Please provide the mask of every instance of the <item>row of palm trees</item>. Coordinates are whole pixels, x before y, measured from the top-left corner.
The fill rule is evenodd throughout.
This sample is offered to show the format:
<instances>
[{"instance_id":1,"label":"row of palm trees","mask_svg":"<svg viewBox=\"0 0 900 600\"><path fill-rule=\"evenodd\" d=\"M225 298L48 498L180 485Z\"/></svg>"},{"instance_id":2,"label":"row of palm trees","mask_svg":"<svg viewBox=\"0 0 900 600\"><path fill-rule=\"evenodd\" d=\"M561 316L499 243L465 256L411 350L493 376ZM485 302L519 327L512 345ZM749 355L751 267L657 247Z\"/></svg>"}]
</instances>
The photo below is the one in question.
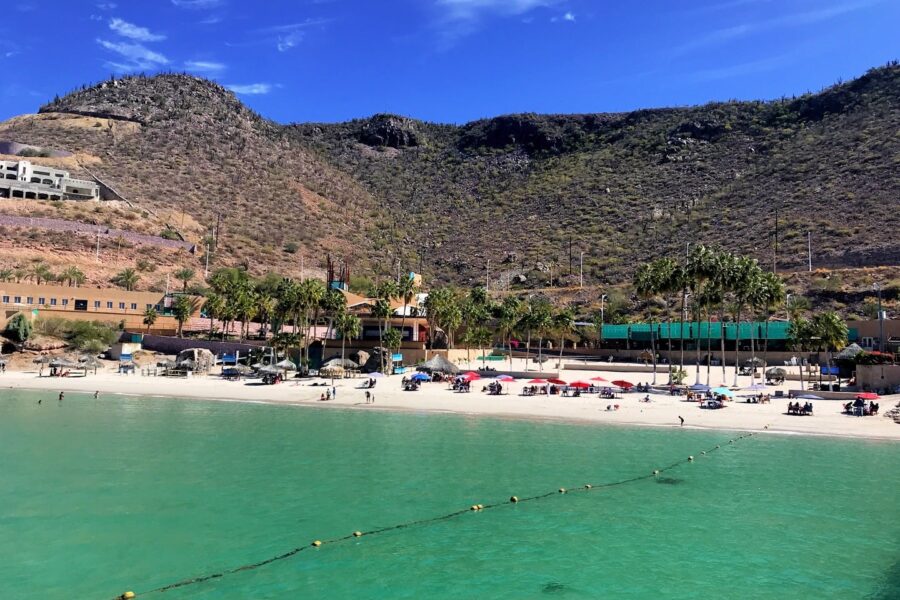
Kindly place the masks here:
<instances>
[{"instance_id":1,"label":"row of palm trees","mask_svg":"<svg viewBox=\"0 0 900 600\"><path fill-rule=\"evenodd\" d=\"M667 322L669 356L672 349L672 309L677 303L680 335L679 372L684 369L684 325L689 311L701 332L705 321L707 334L711 330L714 316L720 324L719 345L723 385L727 379L725 363L726 341L726 317L730 318L735 328L734 352L735 358L733 385L737 385L740 362L741 340L749 337L751 360L755 365L757 336L754 327L742 328L744 322L763 321L765 325L761 339L764 371L768 363L769 321L786 300L785 284L775 273L763 270L755 259L698 245L691 249L684 261L666 257L642 265L636 270L633 281L637 296L644 300L651 329L651 349L654 365L654 384L657 349L657 334L655 302L662 302L662 316ZM794 348L800 351L811 350L832 351L846 346L847 328L840 316L831 311L818 314L810 321L798 317L796 311L809 304L798 301L786 307L788 317L792 320L791 338ZM697 374L695 383L700 383L700 336L698 331L696 349ZM710 382L711 347L707 341L707 386ZM670 384L673 372L670 368Z\"/></svg>"},{"instance_id":2,"label":"row of palm trees","mask_svg":"<svg viewBox=\"0 0 900 600\"><path fill-rule=\"evenodd\" d=\"M0 282L14 282L31 281L38 284L64 283L71 287L78 287L86 282L86 275L77 266L70 266L58 273L54 273L50 267L41 261L29 267L0 268Z\"/></svg>"},{"instance_id":3,"label":"row of palm trees","mask_svg":"<svg viewBox=\"0 0 900 600\"><path fill-rule=\"evenodd\" d=\"M662 313L667 322L667 338L671 357L672 339L672 309L677 304L680 335L679 372L684 370L684 326L689 311L701 332L705 321L707 336L712 328L713 316L720 322L719 346L721 358L723 384L727 378L724 358L726 349L726 316L730 317L735 327L735 357L734 386L740 369L740 343L744 333L744 317L750 323L758 319L766 323L762 337L763 349L763 365L767 364L769 320L785 300L786 293L784 284L776 274L763 270L755 259L698 245L691 250L683 262L668 256L642 265L636 270L633 281L638 297L644 300L651 329L651 350L655 368L657 352L657 333L655 303L661 300L663 307ZM751 360L755 361L757 335L751 326L749 332ZM709 379L711 347L707 342L707 385ZM696 346L696 365L700 364L700 342ZM700 383L699 366L695 383Z\"/></svg>"}]
</instances>

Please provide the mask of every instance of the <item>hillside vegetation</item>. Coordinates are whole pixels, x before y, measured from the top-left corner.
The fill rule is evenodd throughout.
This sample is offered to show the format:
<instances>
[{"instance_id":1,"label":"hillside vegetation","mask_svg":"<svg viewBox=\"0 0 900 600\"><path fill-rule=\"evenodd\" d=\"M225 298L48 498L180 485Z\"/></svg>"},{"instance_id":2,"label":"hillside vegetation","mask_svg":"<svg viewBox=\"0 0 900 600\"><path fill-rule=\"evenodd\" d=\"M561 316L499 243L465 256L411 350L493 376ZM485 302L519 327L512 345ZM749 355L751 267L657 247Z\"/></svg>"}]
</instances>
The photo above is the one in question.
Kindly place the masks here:
<instances>
[{"instance_id":1,"label":"hillside vegetation","mask_svg":"<svg viewBox=\"0 0 900 600\"><path fill-rule=\"evenodd\" d=\"M270 270L298 274L302 255L306 270L321 266L326 252L350 260L356 273L372 278L397 272L397 266L424 273L426 280L466 285L486 279L488 260L493 287L527 288L577 284L582 251L586 285L607 285L629 280L635 266L656 256L683 253L688 243L706 243L773 263L776 211L778 224L778 269L782 272L806 267L807 231L811 232L814 266L833 268L892 266L900 265L900 237L896 236L900 174L900 67L892 64L815 94L766 102L726 102L694 107L589 115L508 115L458 126L428 123L396 115L381 115L345 123L280 125L256 115L220 85L194 77L174 74L116 79L70 93L41 107L39 115L22 116L0 125L0 138L97 158L87 167L134 203L176 229L186 217L198 227L182 233L202 246L218 224L218 240L210 238L214 265L245 265L256 274Z\"/></svg>"}]
</instances>

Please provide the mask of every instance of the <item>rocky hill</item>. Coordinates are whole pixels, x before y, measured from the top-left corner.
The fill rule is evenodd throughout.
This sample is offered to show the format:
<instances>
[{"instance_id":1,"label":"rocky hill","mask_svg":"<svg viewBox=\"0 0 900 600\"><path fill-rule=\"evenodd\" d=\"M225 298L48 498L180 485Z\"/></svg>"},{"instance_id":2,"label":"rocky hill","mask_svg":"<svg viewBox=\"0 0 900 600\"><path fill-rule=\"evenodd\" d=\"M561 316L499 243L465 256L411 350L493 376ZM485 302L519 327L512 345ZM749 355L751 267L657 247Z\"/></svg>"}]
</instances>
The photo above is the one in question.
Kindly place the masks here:
<instances>
[{"instance_id":1,"label":"rocky hill","mask_svg":"<svg viewBox=\"0 0 900 600\"><path fill-rule=\"evenodd\" d=\"M138 206L169 217L167 223L177 228L185 214L200 226L200 236L218 226L219 239L214 264L246 264L257 272L273 269L296 274L302 254L308 267L318 265L326 252L345 257L368 275L396 272L396 260L430 279L464 284L484 280L488 260L494 285L512 277L514 287L542 287L552 278L575 282L583 251L586 283L612 283L629 278L635 263L663 253L683 253L687 243L705 243L755 255L767 265L773 262L777 214L779 271L806 265L807 231L811 232L815 267L900 266L900 237L896 236L900 190L900 66L891 64L816 94L767 102L726 102L694 107L589 115L508 115L458 126L429 123L391 114L343 123L279 125L256 115L220 85L185 75L121 78L73 92L42 107L39 114L0 123L0 139L71 152L77 157L91 157L90 169Z\"/></svg>"},{"instance_id":2,"label":"rocky hill","mask_svg":"<svg viewBox=\"0 0 900 600\"><path fill-rule=\"evenodd\" d=\"M368 251L369 241L380 237L374 225L381 217L380 205L352 177L310 155L304 147L286 135L286 129L251 112L226 89L214 83L186 75L167 74L150 77L124 77L73 92L42 107L38 115L19 117L0 125L0 138L73 152L77 156L91 156L90 172L111 185L137 207L168 215L168 225L181 231L186 217L200 224L199 238L209 237L214 251L213 264L246 265L256 272L272 269L298 274L304 261L307 268L316 269L319 257L330 251L356 261L368 261L378 253ZM204 248L206 239L191 239ZM185 231L186 237L197 236L195 232Z\"/></svg>"},{"instance_id":3,"label":"rocky hill","mask_svg":"<svg viewBox=\"0 0 900 600\"><path fill-rule=\"evenodd\" d=\"M551 274L576 275L582 250L587 281L617 281L629 274L635 262L663 253L683 253L687 242L714 244L754 255L768 265L774 260L774 230L777 210L779 238L778 265L781 270L805 266L808 230L811 234L814 266L900 265L900 237L895 235L900 194L900 137L900 66L890 65L817 94L768 102L728 102L688 108L645 110L620 114L570 115L509 115L453 127L386 115L334 125L293 125L291 134L337 168L352 175L401 217L401 227L415 262L444 280L484 279L488 259L495 277L511 274L534 285L545 283Z\"/></svg>"}]
</instances>

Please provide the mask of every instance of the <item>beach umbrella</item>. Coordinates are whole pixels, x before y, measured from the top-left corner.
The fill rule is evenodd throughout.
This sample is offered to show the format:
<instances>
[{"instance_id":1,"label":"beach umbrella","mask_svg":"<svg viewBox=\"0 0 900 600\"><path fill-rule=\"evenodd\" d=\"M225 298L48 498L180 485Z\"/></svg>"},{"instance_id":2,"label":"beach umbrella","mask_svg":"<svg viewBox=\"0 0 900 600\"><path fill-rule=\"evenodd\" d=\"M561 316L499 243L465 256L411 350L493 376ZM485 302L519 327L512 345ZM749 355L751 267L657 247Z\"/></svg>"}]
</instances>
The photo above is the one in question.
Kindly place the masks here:
<instances>
[{"instance_id":1,"label":"beach umbrella","mask_svg":"<svg viewBox=\"0 0 900 600\"><path fill-rule=\"evenodd\" d=\"M529 381L526 383L533 384L546 384L549 382L548 381L544 379L537 378Z\"/></svg>"},{"instance_id":2,"label":"beach umbrella","mask_svg":"<svg viewBox=\"0 0 900 600\"><path fill-rule=\"evenodd\" d=\"M605 379L605 378L598 376L590 378L590 381L605 382L609 381Z\"/></svg>"},{"instance_id":3,"label":"beach umbrella","mask_svg":"<svg viewBox=\"0 0 900 600\"><path fill-rule=\"evenodd\" d=\"M689 387L691 391L700 392L705 392L710 390L710 387L704 384L695 384Z\"/></svg>"},{"instance_id":4,"label":"beach umbrella","mask_svg":"<svg viewBox=\"0 0 900 600\"><path fill-rule=\"evenodd\" d=\"M500 375L494 378L495 381L508 382L516 381L515 380L515 378L509 375L503 374L505 375Z\"/></svg>"},{"instance_id":5,"label":"beach umbrella","mask_svg":"<svg viewBox=\"0 0 900 600\"><path fill-rule=\"evenodd\" d=\"M77 366L66 358L56 358L58 359L51 360L49 364L51 367L58 368L72 368Z\"/></svg>"},{"instance_id":6,"label":"beach umbrella","mask_svg":"<svg viewBox=\"0 0 900 600\"><path fill-rule=\"evenodd\" d=\"M617 381L612 381L611 384L623 389L629 389L635 386L634 385L634 384L630 382L623 380L615 380Z\"/></svg>"},{"instance_id":7,"label":"beach umbrella","mask_svg":"<svg viewBox=\"0 0 900 600\"><path fill-rule=\"evenodd\" d=\"M569 387L582 389L586 389L591 387L591 384L587 382L581 381L576 381L569 384Z\"/></svg>"},{"instance_id":8,"label":"beach umbrella","mask_svg":"<svg viewBox=\"0 0 900 600\"><path fill-rule=\"evenodd\" d=\"M736 394L727 387L718 387L711 390L715 394L723 395L728 397L732 397Z\"/></svg>"},{"instance_id":9,"label":"beach umbrella","mask_svg":"<svg viewBox=\"0 0 900 600\"><path fill-rule=\"evenodd\" d=\"M78 359L78 363L85 368L96 368L102 366L102 364L100 360L93 356L88 355L84 355Z\"/></svg>"},{"instance_id":10,"label":"beach umbrella","mask_svg":"<svg viewBox=\"0 0 900 600\"><path fill-rule=\"evenodd\" d=\"M273 365L278 369L289 371L295 371L297 368L296 364L291 361L287 359L285 359Z\"/></svg>"},{"instance_id":11,"label":"beach umbrella","mask_svg":"<svg viewBox=\"0 0 900 600\"><path fill-rule=\"evenodd\" d=\"M368 377L373 378L381 378L386 376L382 373L378 372L373 372L368 374Z\"/></svg>"},{"instance_id":12,"label":"beach umbrella","mask_svg":"<svg viewBox=\"0 0 900 600\"><path fill-rule=\"evenodd\" d=\"M795 397L799 399L814 400L824 400L824 398L823 397L812 394L805 394Z\"/></svg>"},{"instance_id":13,"label":"beach umbrella","mask_svg":"<svg viewBox=\"0 0 900 600\"><path fill-rule=\"evenodd\" d=\"M552 384L557 385L567 385L567 383L563 380L556 378L549 378L547 381Z\"/></svg>"},{"instance_id":14,"label":"beach umbrella","mask_svg":"<svg viewBox=\"0 0 900 600\"><path fill-rule=\"evenodd\" d=\"M476 380L481 378L481 376L477 373L473 371L468 371L470 372L464 373L461 377L464 379L471 381Z\"/></svg>"},{"instance_id":15,"label":"beach umbrella","mask_svg":"<svg viewBox=\"0 0 900 600\"><path fill-rule=\"evenodd\" d=\"M879 399L879 394L872 392L863 392L856 395L856 398L864 400L870 400Z\"/></svg>"},{"instance_id":16,"label":"beach umbrella","mask_svg":"<svg viewBox=\"0 0 900 600\"><path fill-rule=\"evenodd\" d=\"M759 383L751 385L744 389L752 391L763 391L767 389L767 387L763 384Z\"/></svg>"},{"instance_id":17,"label":"beach umbrella","mask_svg":"<svg viewBox=\"0 0 900 600\"><path fill-rule=\"evenodd\" d=\"M423 373L415 373L410 379L414 381L430 381L431 379L429 376Z\"/></svg>"},{"instance_id":18,"label":"beach umbrella","mask_svg":"<svg viewBox=\"0 0 900 600\"><path fill-rule=\"evenodd\" d=\"M34 359L33 362L35 364L48 364L50 363L52 359L48 356L41 356L39 357Z\"/></svg>"}]
</instances>

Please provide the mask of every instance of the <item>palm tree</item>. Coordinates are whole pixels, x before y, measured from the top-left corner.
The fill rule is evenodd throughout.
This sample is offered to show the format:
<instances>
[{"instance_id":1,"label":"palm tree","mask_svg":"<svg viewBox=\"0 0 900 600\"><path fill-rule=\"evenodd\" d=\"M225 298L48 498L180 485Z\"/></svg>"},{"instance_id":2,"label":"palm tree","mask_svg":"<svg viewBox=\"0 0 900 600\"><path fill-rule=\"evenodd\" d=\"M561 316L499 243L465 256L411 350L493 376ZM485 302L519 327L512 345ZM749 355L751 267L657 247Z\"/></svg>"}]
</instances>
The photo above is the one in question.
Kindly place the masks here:
<instances>
[{"instance_id":1,"label":"palm tree","mask_svg":"<svg viewBox=\"0 0 900 600\"><path fill-rule=\"evenodd\" d=\"M732 292L734 285L735 257L732 253L722 252L715 255L713 260L711 282L720 298L719 305L720 337L720 353L722 372L722 386L726 385L726 377L725 346L726 330L724 321L727 295Z\"/></svg>"},{"instance_id":2,"label":"palm tree","mask_svg":"<svg viewBox=\"0 0 900 600\"><path fill-rule=\"evenodd\" d=\"M14 279L14 270L9 268L0 269L0 282L8 282Z\"/></svg>"},{"instance_id":3,"label":"palm tree","mask_svg":"<svg viewBox=\"0 0 900 600\"><path fill-rule=\"evenodd\" d=\"M544 301L537 301L533 304L529 319L529 324L539 337L538 361L539 365L543 365L543 342L547 334L549 333L553 323L552 318L552 309L548 302Z\"/></svg>"},{"instance_id":4,"label":"palm tree","mask_svg":"<svg viewBox=\"0 0 900 600\"><path fill-rule=\"evenodd\" d=\"M707 356L707 379L709 378L710 352L710 328L709 315L710 301L714 299L710 293L715 287L708 283L715 273L714 254L705 245L699 245L694 247L689 256L686 268L686 283L694 299L695 314L698 329L696 339L696 384L700 384L700 343L702 330L701 323L702 312L707 312L706 348ZM682 312L684 315L684 303L686 299L686 294L682 295ZM682 348L684 344L684 333L682 324L681 340Z\"/></svg>"},{"instance_id":5,"label":"palm tree","mask_svg":"<svg viewBox=\"0 0 900 600\"><path fill-rule=\"evenodd\" d=\"M326 333L322 341L322 357L325 358L326 352L327 342L333 332L335 320L341 316L346 312L346 298L343 293L335 289L330 289L325 294L320 302L320 306L325 313L328 323Z\"/></svg>"},{"instance_id":6,"label":"palm tree","mask_svg":"<svg viewBox=\"0 0 900 600\"><path fill-rule=\"evenodd\" d=\"M146 333L149 333L150 328L154 325L158 318L158 314L155 308L149 307L144 311L143 318L143 324L146 325Z\"/></svg>"},{"instance_id":7,"label":"palm tree","mask_svg":"<svg viewBox=\"0 0 900 600\"><path fill-rule=\"evenodd\" d=\"M187 292L187 288L189 281L195 277L195 270L185 267L175 271L173 275L176 279L182 281L183 285L183 292Z\"/></svg>"},{"instance_id":8,"label":"palm tree","mask_svg":"<svg viewBox=\"0 0 900 600\"><path fill-rule=\"evenodd\" d=\"M814 341L815 333L811 322L805 318L799 316L791 320L789 331L789 337L792 348L801 353L800 361L800 380L801 390L804 389L804 384L803 373L804 369L802 353L810 349Z\"/></svg>"},{"instance_id":9,"label":"palm tree","mask_svg":"<svg viewBox=\"0 0 900 600\"><path fill-rule=\"evenodd\" d=\"M672 346L671 325L671 314L669 308L669 295L683 291L684 287L682 283L682 268L676 261L670 258L662 258L651 263L656 290L662 297L667 324L667 328L669 373L669 384L671 384L673 371L671 367Z\"/></svg>"},{"instance_id":10,"label":"palm tree","mask_svg":"<svg viewBox=\"0 0 900 600\"><path fill-rule=\"evenodd\" d=\"M497 328L509 356L510 368L512 368L512 360L511 337L518 328L522 311L522 303L516 296L506 296L499 307L497 317Z\"/></svg>"},{"instance_id":11,"label":"palm tree","mask_svg":"<svg viewBox=\"0 0 900 600\"><path fill-rule=\"evenodd\" d=\"M133 291L139 281L140 277L134 268L127 268L117 274L113 279L113 283L122 287L127 291Z\"/></svg>"},{"instance_id":12,"label":"palm tree","mask_svg":"<svg viewBox=\"0 0 900 600\"><path fill-rule=\"evenodd\" d=\"M173 305L172 312L178 323L178 329L177 334L179 338L183 337L183 324L192 316L196 309L196 301L188 295L182 295L177 298Z\"/></svg>"},{"instance_id":13,"label":"palm tree","mask_svg":"<svg viewBox=\"0 0 900 600\"><path fill-rule=\"evenodd\" d=\"M214 319L219 318L221 319L225 311L226 302L224 297L215 292L210 292L207 296L203 306L204 311L209 319L209 339L213 339Z\"/></svg>"},{"instance_id":14,"label":"palm tree","mask_svg":"<svg viewBox=\"0 0 900 600\"><path fill-rule=\"evenodd\" d=\"M574 331L575 325L575 316L571 309L567 308L559 311L552 317L552 325L558 334L560 342L558 368L562 369L562 361L565 338Z\"/></svg>"},{"instance_id":15,"label":"palm tree","mask_svg":"<svg viewBox=\"0 0 900 600\"><path fill-rule=\"evenodd\" d=\"M405 322L407 315L409 305L415 296L417 287L416 282L412 274L411 273L406 276L399 279L397 287L397 294L403 302L403 312L401 316L401 334L405 333Z\"/></svg>"},{"instance_id":16,"label":"palm tree","mask_svg":"<svg viewBox=\"0 0 900 600\"><path fill-rule=\"evenodd\" d=\"M784 283L774 272L765 272L761 277L756 297L757 305L762 305L765 322L763 353L763 375L768 367L769 322L771 318L773 309L777 310L777 307L784 302L786 295Z\"/></svg>"},{"instance_id":17,"label":"palm tree","mask_svg":"<svg viewBox=\"0 0 900 600\"><path fill-rule=\"evenodd\" d=\"M467 346L475 346L481 353L482 363L482 367L486 368L486 347L490 346L493 337L491 333L486 327L480 326L469 328L465 335L465 341Z\"/></svg>"},{"instance_id":18,"label":"palm tree","mask_svg":"<svg viewBox=\"0 0 900 600\"><path fill-rule=\"evenodd\" d=\"M78 285L82 284L87 280L85 275L77 266L70 266L59 275L60 281L64 281L71 287L78 287Z\"/></svg>"},{"instance_id":19,"label":"palm tree","mask_svg":"<svg viewBox=\"0 0 900 600\"><path fill-rule=\"evenodd\" d=\"M735 351L734 387L738 386L738 375L740 367L740 332L742 321L742 310L748 304L755 293L761 272L756 260L745 257L736 257L735 260L731 287L735 301L737 330L736 329ZM751 333L751 346L753 338Z\"/></svg>"},{"instance_id":20,"label":"palm tree","mask_svg":"<svg viewBox=\"0 0 900 600\"><path fill-rule=\"evenodd\" d=\"M651 300L655 297L659 289L659 284L656 277L656 273L652 264L647 263L640 266L635 273L634 280L634 286L638 296L645 300L647 308L647 314L650 327L650 334L652 358L653 362L653 379L652 383L656 385L656 350L654 330L654 325Z\"/></svg>"},{"instance_id":21,"label":"palm tree","mask_svg":"<svg viewBox=\"0 0 900 600\"><path fill-rule=\"evenodd\" d=\"M826 354L826 363L827 364L829 376L831 372L831 352L845 348L848 342L848 335L849 331L847 325L835 311L829 311L819 314L814 317L812 321L812 327L815 334L819 341L820 348L824 350Z\"/></svg>"},{"instance_id":22,"label":"palm tree","mask_svg":"<svg viewBox=\"0 0 900 600\"><path fill-rule=\"evenodd\" d=\"M360 336L362 330L360 318L350 313L344 312L337 317L335 324L338 332L341 336L341 358L343 363L345 356L345 343L348 338L352 339Z\"/></svg>"},{"instance_id":23,"label":"palm tree","mask_svg":"<svg viewBox=\"0 0 900 600\"><path fill-rule=\"evenodd\" d=\"M51 281L56 278L47 265L43 263L36 263L31 269L30 275L34 280L37 285Z\"/></svg>"},{"instance_id":24,"label":"palm tree","mask_svg":"<svg viewBox=\"0 0 900 600\"><path fill-rule=\"evenodd\" d=\"M427 351L434 348L434 339L437 328L444 318L451 305L455 300L452 290L448 288L435 288L429 292L423 303L423 307L428 323L428 338L426 348L426 361L427 359Z\"/></svg>"}]
</instances>

